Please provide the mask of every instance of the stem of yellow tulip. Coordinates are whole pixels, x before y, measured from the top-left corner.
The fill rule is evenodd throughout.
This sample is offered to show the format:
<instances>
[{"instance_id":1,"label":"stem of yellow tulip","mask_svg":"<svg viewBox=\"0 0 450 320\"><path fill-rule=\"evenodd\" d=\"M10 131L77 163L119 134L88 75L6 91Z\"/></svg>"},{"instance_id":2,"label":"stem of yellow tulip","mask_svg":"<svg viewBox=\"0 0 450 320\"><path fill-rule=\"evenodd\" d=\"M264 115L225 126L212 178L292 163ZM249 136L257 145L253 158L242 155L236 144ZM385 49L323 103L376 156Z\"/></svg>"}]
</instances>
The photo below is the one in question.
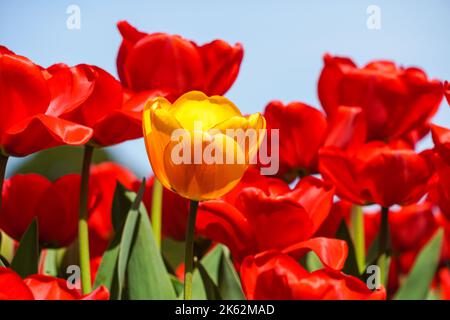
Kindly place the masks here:
<instances>
[{"instance_id":1,"label":"stem of yellow tulip","mask_svg":"<svg viewBox=\"0 0 450 320\"><path fill-rule=\"evenodd\" d=\"M163 191L163 187L160 181L155 177L154 179L152 197L151 216L151 220L153 232L157 246L160 250L161 244L161 234L162 212L162 205Z\"/></svg>"},{"instance_id":2,"label":"stem of yellow tulip","mask_svg":"<svg viewBox=\"0 0 450 320\"><path fill-rule=\"evenodd\" d=\"M198 201L190 200L190 209L186 231L185 254L185 266L184 289L184 300L192 300L192 281L194 265L194 239L195 225L198 206Z\"/></svg>"},{"instance_id":3,"label":"stem of yellow tulip","mask_svg":"<svg viewBox=\"0 0 450 320\"><path fill-rule=\"evenodd\" d=\"M84 150L84 154L81 174L80 197L79 220L78 232L79 250L79 255L81 274L81 282L83 295L91 292L91 284L90 261L89 245L88 226L88 208L87 204L90 167L92 159L93 151L94 150L92 146L86 145Z\"/></svg>"},{"instance_id":4,"label":"stem of yellow tulip","mask_svg":"<svg viewBox=\"0 0 450 320\"><path fill-rule=\"evenodd\" d=\"M353 240L355 245L355 253L359 272L362 273L364 272L365 264L365 241L364 234L365 236L364 229L364 217L362 207L355 204L352 208L352 214L351 219Z\"/></svg>"},{"instance_id":5,"label":"stem of yellow tulip","mask_svg":"<svg viewBox=\"0 0 450 320\"><path fill-rule=\"evenodd\" d=\"M389 208L385 207L381 207L381 218L380 225L379 242L378 255L378 259L377 263L380 268L380 274L381 272L380 278L383 285L387 285L387 278L388 272L387 267L387 253L389 238L389 229L388 218Z\"/></svg>"},{"instance_id":6,"label":"stem of yellow tulip","mask_svg":"<svg viewBox=\"0 0 450 320\"><path fill-rule=\"evenodd\" d=\"M8 163L8 157L0 153L0 208L1 210L2 200L2 196L3 184L6 171L7 161Z\"/></svg>"}]
</instances>

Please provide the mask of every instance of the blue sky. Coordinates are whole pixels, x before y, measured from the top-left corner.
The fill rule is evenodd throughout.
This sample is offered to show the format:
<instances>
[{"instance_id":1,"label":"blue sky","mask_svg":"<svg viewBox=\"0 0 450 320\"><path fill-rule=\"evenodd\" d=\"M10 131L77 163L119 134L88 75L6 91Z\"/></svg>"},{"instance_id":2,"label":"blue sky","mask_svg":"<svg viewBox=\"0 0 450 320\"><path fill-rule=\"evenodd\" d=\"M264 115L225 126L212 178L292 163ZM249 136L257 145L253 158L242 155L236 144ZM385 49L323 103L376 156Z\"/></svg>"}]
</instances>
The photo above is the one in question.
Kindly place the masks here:
<instances>
[{"instance_id":1,"label":"blue sky","mask_svg":"<svg viewBox=\"0 0 450 320\"><path fill-rule=\"evenodd\" d=\"M405 66L420 66L433 78L450 79L450 43L448 39L450 2L445 0L411 1L402 0L380 1L351 0L335 1L245 1L240 0L216 1L197 0L185 1L136 1L77 0L69 1L32 0L1 1L0 3L0 43L44 66L59 62L71 64L84 63L95 64L116 75L115 60L121 38L116 28L116 22L125 19L143 31L176 33L200 43L219 38L232 42L241 42L246 50L239 77L227 95L246 113L261 111L269 100L278 99L286 102L297 100L319 107L316 87L324 52L349 56L361 65L373 59L391 59ZM141 139L109 148L120 161L142 176L151 171ZM70 30L66 27L67 7L72 4L79 6L81 13L81 30ZM369 5L377 5L381 11L381 30L371 30L365 25L369 15L365 12ZM450 127L450 108L443 103L435 119L436 123ZM427 138L420 148L431 146ZM12 160L10 169L21 160Z\"/></svg>"}]
</instances>

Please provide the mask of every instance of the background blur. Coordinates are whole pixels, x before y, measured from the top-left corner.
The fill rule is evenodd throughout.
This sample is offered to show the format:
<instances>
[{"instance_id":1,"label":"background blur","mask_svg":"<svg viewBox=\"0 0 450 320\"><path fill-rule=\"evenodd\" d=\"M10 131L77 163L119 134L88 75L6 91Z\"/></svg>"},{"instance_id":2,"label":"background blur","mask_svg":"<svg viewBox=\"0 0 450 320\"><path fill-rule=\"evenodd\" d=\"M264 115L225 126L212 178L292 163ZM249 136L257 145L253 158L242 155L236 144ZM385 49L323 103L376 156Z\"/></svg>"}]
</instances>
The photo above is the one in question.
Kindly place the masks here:
<instances>
[{"instance_id":1,"label":"background blur","mask_svg":"<svg viewBox=\"0 0 450 320\"><path fill-rule=\"evenodd\" d=\"M59 62L70 64L84 63L95 64L116 75L115 59L121 38L116 28L116 22L125 19L142 31L177 33L200 44L219 38L232 43L241 42L246 50L239 77L228 94L229 98L237 104L244 113L262 111L269 100L277 99L286 102L297 100L319 107L316 85L322 65L322 57L325 52L352 57L360 66L373 59L390 59L405 66L418 66L424 69L430 77L450 81L450 42L448 38L450 27L450 1L445 0L411 1L390 0L296 1L248 1L236 0L218 1L130 0L126 1L88 0L59 1L51 0L20 0L10 1L0 0L0 43L44 66ZM130 168L139 175L148 175L151 170L146 155L142 139L105 149L114 159ZM377 5L381 11L381 28L377 30L367 28L367 21L370 16L366 9L371 5ZM79 6L81 15L81 29L67 29L66 22L70 15L67 10L70 5ZM444 102L433 122L450 127L450 109ZM19 169L23 171L30 159L10 159L8 174ZM81 158L70 156L63 161L81 162ZM429 137L420 145L421 149L431 146ZM64 152L55 155L62 158ZM45 162L45 158L38 161Z\"/></svg>"}]
</instances>

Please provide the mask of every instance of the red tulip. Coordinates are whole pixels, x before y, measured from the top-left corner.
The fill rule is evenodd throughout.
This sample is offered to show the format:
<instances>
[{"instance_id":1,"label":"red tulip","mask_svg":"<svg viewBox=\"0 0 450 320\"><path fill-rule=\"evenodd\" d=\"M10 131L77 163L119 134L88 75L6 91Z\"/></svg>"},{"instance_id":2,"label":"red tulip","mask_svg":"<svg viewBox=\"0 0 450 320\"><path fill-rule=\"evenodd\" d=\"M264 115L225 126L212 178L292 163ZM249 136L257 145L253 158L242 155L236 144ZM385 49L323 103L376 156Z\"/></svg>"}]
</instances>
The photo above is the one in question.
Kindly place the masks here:
<instances>
[{"instance_id":1,"label":"red tulip","mask_svg":"<svg viewBox=\"0 0 450 320\"><path fill-rule=\"evenodd\" d=\"M285 250L293 255L303 255L308 249L316 252L325 264L329 264L334 268L339 268L343 256L346 252L345 242L338 240L322 238L311 238L326 218L330 210L333 199L333 188L320 180L312 177L303 178L297 186L292 190L282 180L260 176L258 182L254 182L254 186L247 186L247 174L235 189L221 200L208 201L201 203L196 224L196 229L198 234L228 246L237 264L246 256L255 254L270 249ZM324 248L333 248L337 250L327 257Z\"/></svg>"},{"instance_id":2,"label":"red tulip","mask_svg":"<svg viewBox=\"0 0 450 320\"><path fill-rule=\"evenodd\" d=\"M303 171L303 174L317 171L317 162L318 150L322 146L326 136L327 126L327 122L325 116L318 110L308 105L298 102L293 102L287 105L283 105L280 101L272 101L266 107L264 113L269 135L268 137L269 147L271 138L270 129L279 129L279 143L280 169L277 175L292 175L292 171Z\"/></svg>"},{"instance_id":3,"label":"red tulip","mask_svg":"<svg viewBox=\"0 0 450 320\"><path fill-rule=\"evenodd\" d=\"M18 274L8 268L0 267L0 300L109 300L109 291L103 286L101 286L89 294L85 295L81 295L76 289L69 289L66 280L38 274L30 276L22 280Z\"/></svg>"},{"instance_id":4,"label":"red tulip","mask_svg":"<svg viewBox=\"0 0 450 320\"><path fill-rule=\"evenodd\" d=\"M427 191L427 184L432 174L432 167L423 154L418 154L401 143L389 144L374 141L366 144L353 153L343 151L335 147L326 147L321 149L319 169L323 176L335 185L337 194L344 199L359 204L377 203L382 206L387 207L395 204L406 205L417 202Z\"/></svg>"},{"instance_id":5,"label":"red tulip","mask_svg":"<svg viewBox=\"0 0 450 320\"><path fill-rule=\"evenodd\" d=\"M0 228L14 239L19 241L35 216L38 220L39 236L39 240L42 245L46 247L61 247L69 245L75 239L77 234L80 177L74 174L64 176L52 183L44 177L36 174L25 174L23 175L16 175L6 180L4 184L2 206L0 214Z\"/></svg>"},{"instance_id":6,"label":"red tulip","mask_svg":"<svg viewBox=\"0 0 450 320\"><path fill-rule=\"evenodd\" d=\"M271 129L279 129L279 138L278 147L279 163L280 167L277 175L282 177L289 181L295 178L298 174L303 175L317 172L318 152L322 146L334 146L344 149L352 149L365 142L366 136L366 125L361 109L357 108L344 107L340 107L332 121L327 121L324 114L316 109L300 102L295 102L285 105L278 101L272 101L267 106L264 113L267 125L268 132L267 137L268 154L271 155L272 135Z\"/></svg>"},{"instance_id":7,"label":"red tulip","mask_svg":"<svg viewBox=\"0 0 450 320\"><path fill-rule=\"evenodd\" d=\"M6 155L25 156L40 150L61 145L81 145L87 143L92 135L92 129L74 122L61 119L51 112L51 97L49 85L39 67L26 58L15 54L2 46L0 54L0 147ZM66 99L63 104L71 104L74 102Z\"/></svg>"},{"instance_id":8,"label":"red tulip","mask_svg":"<svg viewBox=\"0 0 450 320\"><path fill-rule=\"evenodd\" d=\"M402 68L389 61L374 61L359 69L350 58L334 57L330 55L324 55L324 66L318 84L318 92L321 103L328 116L333 118L339 106L359 107L363 109L366 117L368 128L368 139L372 140L376 139L381 140L401 138L409 140L416 140L427 133L430 120L439 107L442 97L442 82L435 80L429 80L424 72L417 68Z\"/></svg>"},{"instance_id":9,"label":"red tulip","mask_svg":"<svg viewBox=\"0 0 450 320\"><path fill-rule=\"evenodd\" d=\"M392 250L395 254L399 255L411 251L418 252L431 238L437 229L437 225L432 210L432 205L428 202L415 204L403 207L399 210L390 210L388 217ZM372 242L379 231L380 215L380 211L369 213L365 214L366 243L368 247Z\"/></svg>"},{"instance_id":10,"label":"red tulip","mask_svg":"<svg viewBox=\"0 0 450 320\"><path fill-rule=\"evenodd\" d=\"M251 300L256 299L282 299L321 300L382 300L386 299L386 293L383 287L375 291L371 291L364 282L354 277L343 274L342 272L329 269L322 269L310 273L303 268L296 260L289 256L275 251L268 251L257 255L247 257L242 264L240 273L243 288L247 298Z\"/></svg>"},{"instance_id":11,"label":"red tulip","mask_svg":"<svg viewBox=\"0 0 450 320\"><path fill-rule=\"evenodd\" d=\"M125 21L118 22L118 27L123 39L117 58L117 67L120 79L124 86L137 92L148 90L164 90L174 94L175 98L186 92L193 90L200 90L209 96L214 95L223 95L231 86L237 77L243 56L243 47L239 44L232 46L221 40L216 40L210 43L200 46L179 36L160 33L147 34L139 31Z\"/></svg>"},{"instance_id":12,"label":"red tulip","mask_svg":"<svg viewBox=\"0 0 450 320\"><path fill-rule=\"evenodd\" d=\"M100 67L82 64L70 68L62 63L51 67L44 71L49 83L52 99L49 113L60 118L76 122L92 128L93 132L92 143L95 145L108 146L132 139L142 137L142 112L145 101L150 98L166 95L161 91L147 91L135 96L124 92L119 81Z\"/></svg>"}]
</instances>

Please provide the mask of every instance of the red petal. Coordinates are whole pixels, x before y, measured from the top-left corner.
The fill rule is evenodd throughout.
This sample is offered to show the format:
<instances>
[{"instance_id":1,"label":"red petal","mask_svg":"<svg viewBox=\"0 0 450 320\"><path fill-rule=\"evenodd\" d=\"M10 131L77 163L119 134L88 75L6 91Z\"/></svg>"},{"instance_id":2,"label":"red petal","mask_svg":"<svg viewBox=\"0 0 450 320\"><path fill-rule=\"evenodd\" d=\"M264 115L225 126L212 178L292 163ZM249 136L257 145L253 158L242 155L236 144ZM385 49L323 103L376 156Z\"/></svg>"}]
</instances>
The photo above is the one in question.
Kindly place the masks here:
<instances>
[{"instance_id":1,"label":"red petal","mask_svg":"<svg viewBox=\"0 0 450 320\"><path fill-rule=\"evenodd\" d=\"M365 116L360 108L348 107L339 107L334 116L329 123L327 137L324 146L334 146L343 149L348 149L352 150L356 149L366 141L367 127Z\"/></svg>"},{"instance_id":2,"label":"red petal","mask_svg":"<svg viewBox=\"0 0 450 320\"><path fill-rule=\"evenodd\" d=\"M87 295L82 295L75 289L69 289L66 280L45 275L33 275L26 278L24 281L32 292L36 300L109 300L109 292L103 285Z\"/></svg>"},{"instance_id":3,"label":"red petal","mask_svg":"<svg viewBox=\"0 0 450 320\"><path fill-rule=\"evenodd\" d=\"M50 93L45 80L39 67L25 57L9 54L0 53L0 115L0 134L4 134L10 127L23 120L29 117L46 111L50 101ZM2 145L4 141L0 141Z\"/></svg>"},{"instance_id":4,"label":"red petal","mask_svg":"<svg viewBox=\"0 0 450 320\"><path fill-rule=\"evenodd\" d=\"M336 270L340 270L343 268L348 252L348 247L346 242L342 240L325 238L319 238L313 238L309 240L292 245L284 249L283 252L292 256L298 259L308 252L311 251L315 252L321 261L325 266Z\"/></svg>"},{"instance_id":5,"label":"red petal","mask_svg":"<svg viewBox=\"0 0 450 320\"><path fill-rule=\"evenodd\" d=\"M46 247L63 247L71 244L76 239L78 228L79 202L80 182L80 176L77 174L70 174L62 177L57 180L43 193L35 210L38 217L40 243Z\"/></svg>"},{"instance_id":6,"label":"red petal","mask_svg":"<svg viewBox=\"0 0 450 320\"><path fill-rule=\"evenodd\" d=\"M285 106L280 101L272 101L266 108L264 113L267 123L267 129L279 129L279 144L280 166L279 174L283 175L293 170L305 170L311 172L315 172L317 168L317 156L318 150L323 143L325 138L327 125L325 117L320 111L308 105L296 101ZM268 141L270 147L271 135L269 130Z\"/></svg>"},{"instance_id":7,"label":"red petal","mask_svg":"<svg viewBox=\"0 0 450 320\"><path fill-rule=\"evenodd\" d=\"M50 78L48 79L48 83L51 94L51 102L46 114L57 117L61 115L72 111L88 99L87 98L93 93L95 82L95 73L93 69L86 65L79 65L72 67L57 65L49 68Z\"/></svg>"},{"instance_id":8,"label":"red petal","mask_svg":"<svg viewBox=\"0 0 450 320\"><path fill-rule=\"evenodd\" d=\"M345 72L357 67L350 58L332 56L328 54L323 57L324 65L318 83L318 95L323 108L329 116L333 116L341 104L340 97L338 92L340 84Z\"/></svg>"},{"instance_id":9,"label":"red petal","mask_svg":"<svg viewBox=\"0 0 450 320\"><path fill-rule=\"evenodd\" d=\"M316 232L328 215L332 207L334 194L334 186L321 180L311 176L301 179L293 191L285 195L294 199L295 199L307 210L313 223L313 232Z\"/></svg>"},{"instance_id":10,"label":"red petal","mask_svg":"<svg viewBox=\"0 0 450 320\"><path fill-rule=\"evenodd\" d=\"M22 280L21 277L12 270L4 267L0 267L0 300L34 300L34 297L32 293Z\"/></svg>"},{"instance_id":11,"label":"red petal","mask_svg":"<svg viewBox=\"0 0 450 320\"><path fill-rule=\"evenodd\" d=\"M154 89L159 89L173 91L178 96L188 91L196 89L201 91L203 87L204 72L201 57L195 44L180 37L161 33L148 35L137 42L132 51L129 53L125 63L127 82L132 89L136 91L140 91Z\"/></svg>"},{"instance_id":12,"label":"red petal","mask_svg":"<svg viewBox=\"0 0 450 320\"><path fill-rule=\"evenodd\" d=\"M431 125L431 129L433 141L435 145L435 149L439 154L442 158L444 158L450 165L450 130L446 128L435 125Z\"/></svg>"},{"instance_id":13,"label":"red petal","mask_svg":"<svg viewBox=\"0 0 450 320\"><path fill-rule=\"evenodd\" d=\"M8 179L4 182L2 200L2 209L0 215L0 228L11 237L18 241L19 241L33 219L38 214L36 209L42 196L51 185L51 182L44 177L36 174L26 174L24 175L16 175Z\"/></svg>"},{"instance_id":14,"label":"red petal","mask_svg":"<svg viewBox=\"0 0 450 320\"><path fill-rule=\"evenodd\" d=\"M119 49L119 52L117 58L117 66L119 77L124 86L129 87L129 83L127 82L124 67L124 65L128 56L129 52L133 47L137 41L139 41L142 37L146 36L146 33L141 32L132 26L126 21L119 21L117 26L123 38L122 43Z\"/></svg>"},{"instance_id":15,"label":"red petal","mask_svg":"<svg viewBox=\"0 0 450 320\"><path fill-rule=\"evenodd\" d=\"M418 68L412 68L404 69L396 66L392 61L373 61L363 68L357 68L350 59L328 56L324 57L325 65L319 80L319 96L323 106L329 116L333 118L338 107L342 105L362 108L366 116L368 128L368 138L382 140L406 136L418 128L422 128L428 124L431 118L436 112L442 98L442 84L436 80L428 80L426 74Z\"/></svg>"},{"instance_id":16,"label":"red petal","mask_svg":"<svg viewBox=\"0 0 450 320\"><path fill-rule=\"evenodd\" d=\"M353 205L349 202L343 200L334 203L331 209L329 214L326 219L321 225L319 229L315 234L316 237L326 237L331 238L335 237L337 231L340 225L343 220L347 221L349 220Z\"/></svg>"},{"instance_id":17,"label":"red petal","mask_svg":"<svg viewBox=\"0 0 450 320\"><path fill-rule=\"evenodd\" d=\"M33 294L36 300L78 300L82 297L76 289L68 289L66 280L60 279L45 275L40 275L36 274L28 277L24 279L24 283L26 284Z\"/></svg>"},{"instance_id":18,"label":"red petal","mask_svg":"<svg viewBox=\"0 0 450 320\"><path fill-rule=\"evenodd\" d=\"M358 154L359 159L364 159L365 163L361 173L365 180L364 183L370 192L374 202L386 207L396 204L407 205L418 201L424 195L427 190L427 185L432 173L430 166L424 157L416 153L412 150L394 147L394 148L371 143L365 146Z\"/></svg>"},{"instance_id":19,"label":"red petal","mask_svg":"<svg viewBox=\"0 0 450 320\"><path fill-rule=\"evenodd\" d=\"M271 249L282 249L287 246L309 238L314 233L313 222L304 207L293 199L281 196L277 197L269 197L263 191L256 188L246 188L241 193L239 199L237 208L244 214L255 231L255 235L259 246L260 251Z\"/></svg>"},{"instance_id":20,"label":"red petal","mask_svg":"<svg viewBox=\"0 0 450 320\"><path fill-rule=\"evenodd\" d=\"M204 45L199 48L203 61L205 73L205 93L210 96L213 95L221 95L225 94L237 78L244 52L241 44L239 43L234 46L230 46L227 42L220 40L216 40Z\"/></svg>"},{"instance_id":21,"label":"red petal","mask_svg":"<svg viewBox=\"0 0 450 320\"><path fill-rule=\"evenodd\" d=\"M256 299L261 300L271 300L294 299L292 290L295 283L308 274L306 270L302 268L299 263L289 256L281 254L275 251L268 251L254 256L248 256L243 262L240 269L241 280L243 289L247 299L252 300Z\"/></svg>"},{"instance_id":22,"label":"red petal","mask_svg":"<svg viewBox=\"0 0 450 320\"><path fill-rule=\"evenodd\" d=\"M319 170L323 177L331 181L336 187L336 193L345 200L359 204L364 204L368 199L364 199L361 189L360 177L356 170L355 164L349 159L346 153L335 147L325 147L320 150L319 163Z\"/></svg>"},{"instance_id":23,"label":"red petal","mask_svg":"<svg viewBox=\"0 0 450 320\"><path fill-rule=\"evenodd\" d=\"M374 291L371 291L364 282L355 277L349 276L342 273L326 269L322 269L312 273L298 282L295 287L295 299L320 300L386 300L386 292L384 287Z\"/></svg>"},{"instance_id":24,"label":"red petal","mask_svg":"<svg viewBox=\"0 0 450 320\"><path fill-rule=\"evenodd\" d=\"M200 204L196 226L196 230L198 234L204 236L217 242L225 244L230 250L234 259L238 262L246 255L254 253L258 250L252 228L245 217L233 205L221 200L205 201Z\"/></svg>"},{"instance_id":25,"label":"red petal","mask_svg":"<svg viewBox=\"0 0 450 320\"><path fill-rule=\"evenodd\" d=\"M62 145L82 145L88 142L92 135L92 129L72 122L41 114L28 118L9 129L4 135L2 143L6 152L12 155L19 156L24 156L45 149Z\"/></svg>"}]
</instances>

